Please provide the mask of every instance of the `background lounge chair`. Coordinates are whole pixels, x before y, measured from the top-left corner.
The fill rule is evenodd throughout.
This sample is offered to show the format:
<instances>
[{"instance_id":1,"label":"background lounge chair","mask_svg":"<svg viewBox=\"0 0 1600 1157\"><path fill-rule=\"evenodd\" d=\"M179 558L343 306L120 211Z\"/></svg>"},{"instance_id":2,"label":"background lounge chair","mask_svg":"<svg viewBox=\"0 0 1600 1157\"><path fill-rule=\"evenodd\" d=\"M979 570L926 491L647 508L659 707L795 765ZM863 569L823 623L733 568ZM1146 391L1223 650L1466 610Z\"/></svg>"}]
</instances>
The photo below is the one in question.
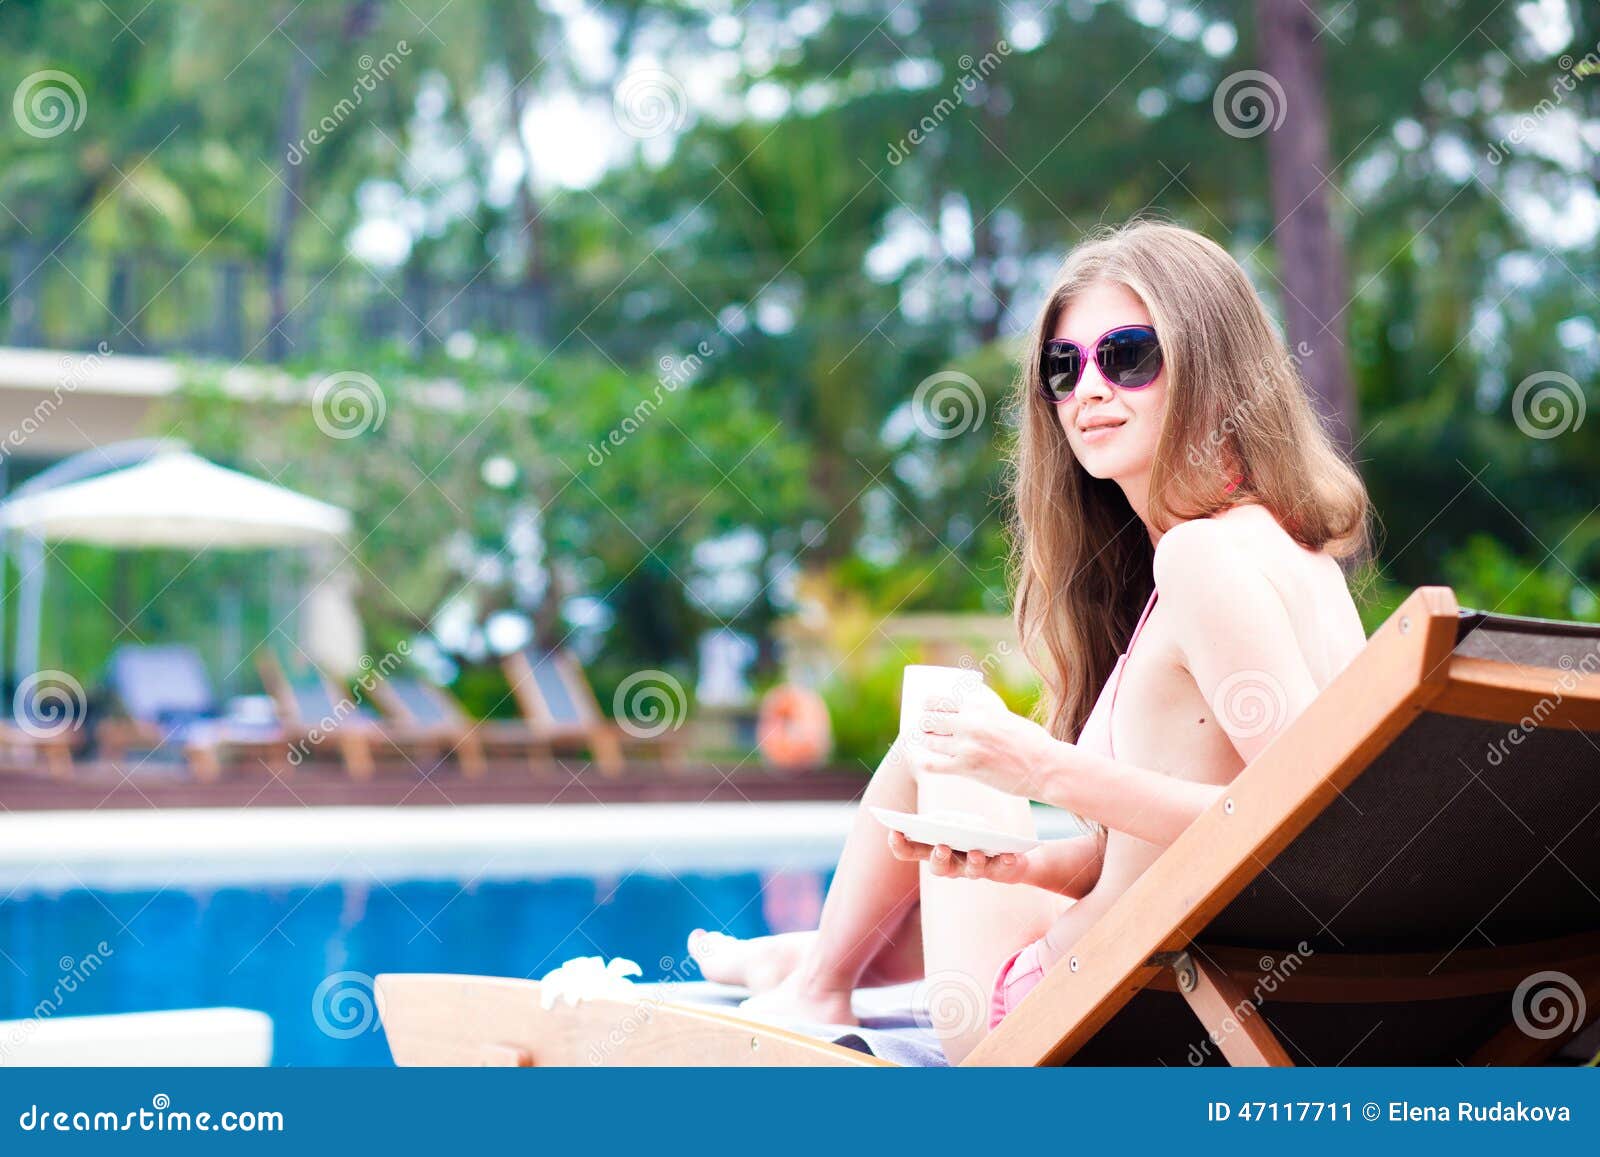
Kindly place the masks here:
<instances>
[{"instance_id":1,"label":"background lounge chair","mask_svg":"<svg viewBox=\"0 0 1600 1157\"><path fill-rule=\"evenodd\" d=\"M333 686L321 672L315 670L291 676L275 655L264 649L256 657L262 683L273 700L286 731L296 735L306 757L313 756L324 743L331 743L349 777L358 780L372 779L377 767L375 747L386 744L405 751L408 738L382 726L364 707Z\"/></svg>"},{"instance_id":2,"label":"background lounge chair","mask_svg":"<svg viewBox=\"0 0 1600 1157\"><path fill-rule=\"evenodd\" d=\"M1529 1064L1594 1054L1600 1006L1600 625L1550 622L1459 610L1449 588L1418 589L1373 635L1361 653L1155 862L964 1062L973 1065L1101 1064ZM605 999L542 1009L535 982L458 976L379 976L379 1006L394 1057L400 1064L875 1064L859 1051L710 1009L681 1005ZM986 1015L988 992L973 991L972 1014Z\"/></svg>"},{"instance_id":3,"label":"background lounge chair","mask_svg":"<svg viewBox=\"0 0 1600 1157\"><path fill-rule=\"evenodd\" d=\"M59 779L71 778L74 772L74 751L79 746L81 737L81 723L59 734L38 734L28 731L7 719L0 722L0 768L9 771L41 766L49 776Z\"/></svg>"},{"instance_id":4,"label":"background lounge chair","mask_svg":"<svg viewBox=\"0 0 1600 1157\"><path fill-rule=\"evenodd\" d=\"M182 750L196 778L209 780L219 777L225 748L250 754L268 766L282 770L287 756L287 738L278 724L260 725L224 718L203 660L195 649L185 644L125 645L115 650L107 667L106 690L121 714L101 719L95 727L96 744L102 758L120 763L130 749L153 751L172 746Z\"/></svg>"},{"instance_id":5,"label":"background lounge chair","mask_svg":"<svg viewBox=\"0 0 1600 1157\"><path fill-rule=\"evenodd\" d=\"M403 674L377 680L372 687L372 697L386 715L405 726L413 734L434 734L457 758L465 775L475 777L484 773L490 753L509 753L525 757L530 768L536 770L550 758L550 746L523 722L514 720L473 720L447 691L423 680Z\"/></svg>"},{"instance_id":6,"label":"background lounge chair","mask_svg":"<svg viewBox=\"0 0 1600 1157\"><path fill-rule=\"evenodd\" d=\"M652 738L631 735L602 714L589 681L576 657L566 650L540 651L531 648L506 655L501 664L528 727L556 749L587 749L595 763L607 777L620 774L625 764L624 750L652 752L665 764L676 766L682 764L683 736L674 730Z\"/></svg>"}]
</instances>

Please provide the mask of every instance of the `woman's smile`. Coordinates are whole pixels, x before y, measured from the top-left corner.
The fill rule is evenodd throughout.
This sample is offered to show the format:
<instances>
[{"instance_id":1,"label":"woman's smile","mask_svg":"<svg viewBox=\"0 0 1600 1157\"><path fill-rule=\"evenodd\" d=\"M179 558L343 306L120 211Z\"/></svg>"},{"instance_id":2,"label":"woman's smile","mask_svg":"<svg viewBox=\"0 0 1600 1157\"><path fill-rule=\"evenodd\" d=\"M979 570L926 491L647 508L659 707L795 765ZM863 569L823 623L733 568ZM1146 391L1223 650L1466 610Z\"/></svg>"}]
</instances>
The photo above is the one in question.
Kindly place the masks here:
<instances>
[{"instance_id":1,"label":"woman's smile","mask_svg":"<svg viewBox=\"0 0 1600 1157\"><path fill-rule=\"evenodd\" d=\"M1108 439L1126 424L1127 419L1101 415L1085 419L1080 419L1079 426L1081 440L1087 444L1093 444Z\"/></svg>"}]
</instances>

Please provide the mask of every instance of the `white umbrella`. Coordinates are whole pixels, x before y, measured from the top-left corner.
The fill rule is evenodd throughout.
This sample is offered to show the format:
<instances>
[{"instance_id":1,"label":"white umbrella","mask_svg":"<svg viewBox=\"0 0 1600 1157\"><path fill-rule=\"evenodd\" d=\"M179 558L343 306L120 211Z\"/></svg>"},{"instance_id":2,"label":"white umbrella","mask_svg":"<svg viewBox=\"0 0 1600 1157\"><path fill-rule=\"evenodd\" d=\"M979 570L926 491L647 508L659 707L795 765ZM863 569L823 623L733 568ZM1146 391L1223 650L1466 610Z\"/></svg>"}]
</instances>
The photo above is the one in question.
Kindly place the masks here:
<instances>
[{"instance_id":1,"label":"white umbrella","mask_svg":"<svg viewBox=\"0 0 1600 1157\"><path fill-rule=\"evenodd\" d=\"M264 480L221 467L186 450L172 449L86 479L22 491L0 505L0 538L10 531L20 537L21 568L15 666L18 679L37 669L45 542L77 542L116 548L165 548L191 551L336 545L352 528L348 511ZM359 624L344 584L316 586L319 631L306 639L307 651L336 671L352 667L360 650ZM336 591L345 595L341 608L323 606Z\"/></svg>"},{"instance_id":2,"label":"white umbrella","mask_svg":"<svg viewBox=\"0 0 1600 1157\"><path fill-rule=\"evenodd\" d=\"M172 451L119 470L18 497L0 505L0 528L51 541L75 541L115 547L242 549L300 545L340 540L352 525L348 511L281 486L221 467L187 451Z\"/></svg>"}]
</instances>

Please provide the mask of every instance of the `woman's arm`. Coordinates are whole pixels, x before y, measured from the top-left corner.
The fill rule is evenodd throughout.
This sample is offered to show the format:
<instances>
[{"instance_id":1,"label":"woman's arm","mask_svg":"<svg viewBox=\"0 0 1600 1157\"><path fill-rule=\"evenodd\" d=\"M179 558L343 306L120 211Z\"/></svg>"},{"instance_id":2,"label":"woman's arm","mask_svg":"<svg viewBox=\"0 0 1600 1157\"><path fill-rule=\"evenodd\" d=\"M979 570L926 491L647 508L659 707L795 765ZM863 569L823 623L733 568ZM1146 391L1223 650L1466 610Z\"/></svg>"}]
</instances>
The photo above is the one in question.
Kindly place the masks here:
<instances>
[{"instance_id":1,"label":"woman's arm","mask_svg":"<svg viewBox=\"0 0 1600 1157\"><path fill-rule=\"evenodd\" d=\"M1072 838L1046 841L1025 855L1022 882L1044 890L1074 899L1082 899L1093 888L1099 877L1103 861L1104 846L1102 839L1095 835L1084 835Z\"/></svg>"},{"instance_id":2,"label":"woman's arm","mask_svg":"<svg viewBox=\"0 0 1600 1157\"><path fill-rule=\"evenodd\" d=\"M901 833L890 830L889 841L891 852L901 860L927 861L935 876L992 880L996 882L1026 884L1073 899L1082 899L1095 886L1101 871L1104 849L1103 840L1093 835L1046 841L1027 853L987 855L981 852L962 853L943 845L928 845L909 840Z\"/></svg>"},{"instance_id":3,"label":"woman's arm","mask_svg":"<svg viewBox=\"0 0 1600 1157\"><path fill-rule=\"evenodd\" d=\"M1173 777L1083 751L1071 744L1052 740L1051 766L1042 780L1040 801L1071 811L1112 829L1161 846L1169 844L1224 792L1222 787Z\"/></svg>"}]
</instances>

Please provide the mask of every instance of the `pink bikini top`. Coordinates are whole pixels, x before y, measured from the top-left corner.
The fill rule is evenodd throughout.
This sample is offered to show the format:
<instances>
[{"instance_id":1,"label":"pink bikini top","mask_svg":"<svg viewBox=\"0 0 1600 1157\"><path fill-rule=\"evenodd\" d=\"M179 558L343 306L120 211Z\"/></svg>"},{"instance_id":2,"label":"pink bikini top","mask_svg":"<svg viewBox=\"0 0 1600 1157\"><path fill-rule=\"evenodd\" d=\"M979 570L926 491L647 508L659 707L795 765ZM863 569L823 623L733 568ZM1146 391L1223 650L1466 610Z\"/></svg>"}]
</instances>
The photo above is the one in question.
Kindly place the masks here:
<instances>
[{"instance_id":1,"label":"pink bikini top","mask_svg":"<svg viewBox=\"0 0 1600 1157\"><path fill-rule=\"evenodd\" d=\"M1116 695L1127 659L1156 601L1157 592L1153 590L1130 638L1126 650L1118 656L1114 667L1077 739L1076 746L1109 759L1115 758L1112 743L1111 723Z\"/></svg>"}]
</instances>

